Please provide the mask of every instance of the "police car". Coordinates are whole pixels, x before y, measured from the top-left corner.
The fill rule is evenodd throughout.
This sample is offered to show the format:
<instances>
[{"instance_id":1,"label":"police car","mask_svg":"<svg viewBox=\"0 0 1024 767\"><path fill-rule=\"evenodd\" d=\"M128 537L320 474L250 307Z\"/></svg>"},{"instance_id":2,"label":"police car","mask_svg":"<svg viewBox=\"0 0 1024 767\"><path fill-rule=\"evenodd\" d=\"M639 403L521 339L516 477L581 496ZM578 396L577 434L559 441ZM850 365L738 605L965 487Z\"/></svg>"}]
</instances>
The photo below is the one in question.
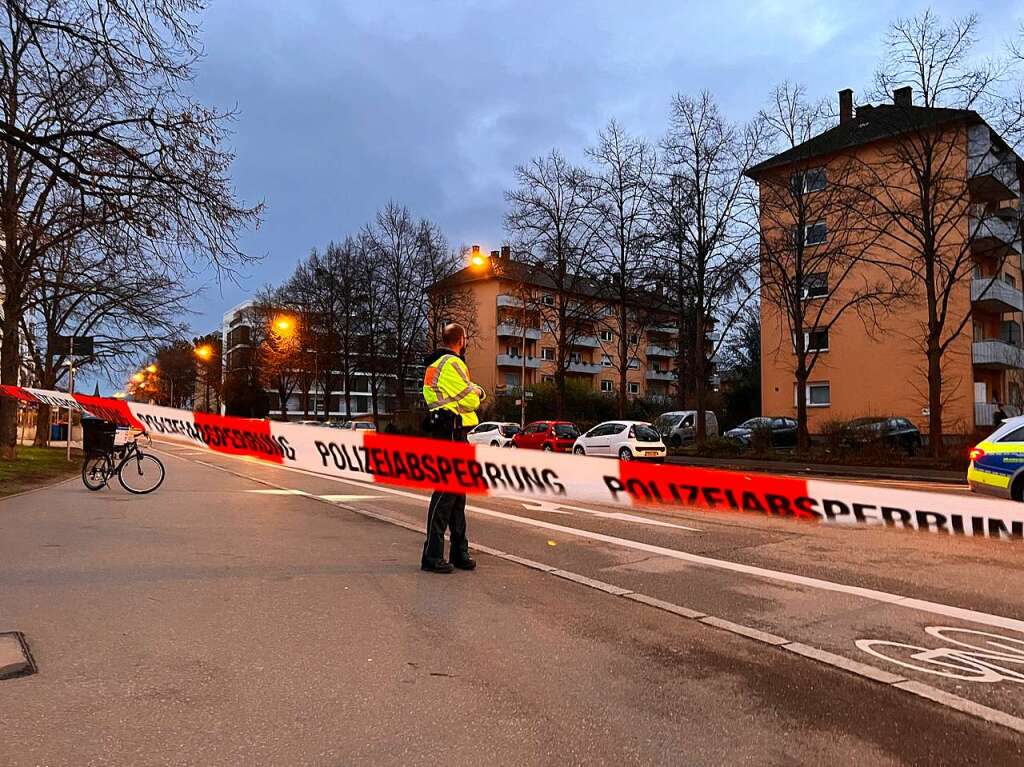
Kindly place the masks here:
<instances>
[{"instance_id":1,"label":"police car","mask_svg":"<svg viewBox=\"0 0 1024 767\"><path fill-rule=\"evenodd\" d=\"M1020 501L1024 500L1024 415L1006 419L993 433L970 450L967 479L971 491Z\"/></svg>"}]
</instances>

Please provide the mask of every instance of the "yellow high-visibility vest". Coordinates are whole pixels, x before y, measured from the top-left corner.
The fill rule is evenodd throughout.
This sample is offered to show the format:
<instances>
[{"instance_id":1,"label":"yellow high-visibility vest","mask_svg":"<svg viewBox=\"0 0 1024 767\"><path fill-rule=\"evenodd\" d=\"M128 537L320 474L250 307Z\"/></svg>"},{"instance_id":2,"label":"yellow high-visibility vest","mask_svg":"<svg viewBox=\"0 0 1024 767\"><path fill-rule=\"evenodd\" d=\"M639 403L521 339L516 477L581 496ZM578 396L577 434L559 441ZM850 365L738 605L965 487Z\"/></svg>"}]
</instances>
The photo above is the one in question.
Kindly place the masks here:
<instances>
[{"instance_id":1,"label":"yellow high-visibility vest","mask_svg":"<svg viewBox=\"0 0 1024 767\"><path fill-rule=\"evenodd\" d=\"M478 425L479 421L476 411L482 401L470 379L468 369L462 359L454 354L445 354L426 367L423 386L423 396L429 410L446 409L460 416L462 426L467 427Z\"/></svg>"}]
</instances>

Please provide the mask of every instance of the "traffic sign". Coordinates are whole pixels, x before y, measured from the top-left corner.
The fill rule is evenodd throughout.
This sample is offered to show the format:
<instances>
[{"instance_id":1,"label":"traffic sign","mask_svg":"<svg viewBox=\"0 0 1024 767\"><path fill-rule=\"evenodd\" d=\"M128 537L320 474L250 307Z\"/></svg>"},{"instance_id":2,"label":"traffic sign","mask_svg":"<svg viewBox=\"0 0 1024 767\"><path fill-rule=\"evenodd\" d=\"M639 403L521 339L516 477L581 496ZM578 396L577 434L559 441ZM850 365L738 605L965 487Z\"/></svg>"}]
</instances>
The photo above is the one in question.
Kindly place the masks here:
<instances>
[{"instance_id":1,"label":"traffic sign","mask_svg":"<svg viewBox=\"0 0 1024 767\"><path fill-rule=\"evenodd\" d=\"M72 355L81 357L86 356L90 356L94 354L94 336L72 336L60 335L55 338L49 350L51 354L68 356Z\"/></svg>"}]
</instances>

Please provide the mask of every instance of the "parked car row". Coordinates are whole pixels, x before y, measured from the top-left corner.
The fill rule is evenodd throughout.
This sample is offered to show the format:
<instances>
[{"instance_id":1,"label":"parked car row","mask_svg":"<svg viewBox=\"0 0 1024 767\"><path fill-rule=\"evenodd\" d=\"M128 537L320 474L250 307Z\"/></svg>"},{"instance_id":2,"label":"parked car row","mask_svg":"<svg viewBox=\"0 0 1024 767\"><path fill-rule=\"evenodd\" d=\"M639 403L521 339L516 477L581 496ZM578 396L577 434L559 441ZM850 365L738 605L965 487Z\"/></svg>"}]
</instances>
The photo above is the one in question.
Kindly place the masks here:
<instances>
[{"instance_id":1,"label":"parked car row","mask_svg":"<svg viewBox=\"0 0 1024 767\"><path fill-rule=\"evenodd\" d=\"M332 421L301 420L294 423L301 425L313 425L328 428L343 429L361 431L376 431L376 426L373 422L365 421L346 421L342 422Z\"/></svg>"},{"instance_id":2,"label":"parked car row","mask_svg":"<svg viewBox=\"0 0 1024 767\"><path fill-rule=\"evenodd\" d=\"M469 432L468 441L475 444L576 454L616 456L624 460L643 459L664 459L667 447L679 447L693 441L696 435L697 410L663 412L653 423L628 420L604 421L582 434L573 422L553 420L541 420L528 423L524 428L513 422L483 422ZM844 426L841 439L844 445L857 446L879 441L912 454L921 448L922 440L920 433L908 419L897 417L870 417L855 419ZM797 442L797 420L783 416L760 416L747 420L724 433L724 437L746 447L752 446L760 433L771 448L793 448ZM705 411L706 435L716 437L720 434L717 416L713 411Z\"/></svg>"}]
</instances>

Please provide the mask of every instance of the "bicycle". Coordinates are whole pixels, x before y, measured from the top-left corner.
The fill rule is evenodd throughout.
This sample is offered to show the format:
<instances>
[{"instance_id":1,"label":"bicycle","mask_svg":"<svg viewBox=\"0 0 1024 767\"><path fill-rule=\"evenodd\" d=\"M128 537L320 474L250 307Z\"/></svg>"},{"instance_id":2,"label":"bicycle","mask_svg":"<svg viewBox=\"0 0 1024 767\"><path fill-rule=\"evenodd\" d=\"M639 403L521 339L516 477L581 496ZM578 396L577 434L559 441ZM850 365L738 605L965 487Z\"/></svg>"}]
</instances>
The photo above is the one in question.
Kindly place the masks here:
<instances>
[{"instance_id":1,"label":"bicycle","mask_svg":"<svg viewBox=\"0 0 1024 767\"><path fill-rule=\"evenodd\" d=\"M134 494L147 494L159 488L165 477L165 470L161 461L151 454L143 453L136 437L123 445L87 455L82 468L82 482L90 491L98 491L108 486L109 479L116 474L120 485L128 492ZM150 437L149 444L153 444Z\"/></svg>"}]
</instances>

